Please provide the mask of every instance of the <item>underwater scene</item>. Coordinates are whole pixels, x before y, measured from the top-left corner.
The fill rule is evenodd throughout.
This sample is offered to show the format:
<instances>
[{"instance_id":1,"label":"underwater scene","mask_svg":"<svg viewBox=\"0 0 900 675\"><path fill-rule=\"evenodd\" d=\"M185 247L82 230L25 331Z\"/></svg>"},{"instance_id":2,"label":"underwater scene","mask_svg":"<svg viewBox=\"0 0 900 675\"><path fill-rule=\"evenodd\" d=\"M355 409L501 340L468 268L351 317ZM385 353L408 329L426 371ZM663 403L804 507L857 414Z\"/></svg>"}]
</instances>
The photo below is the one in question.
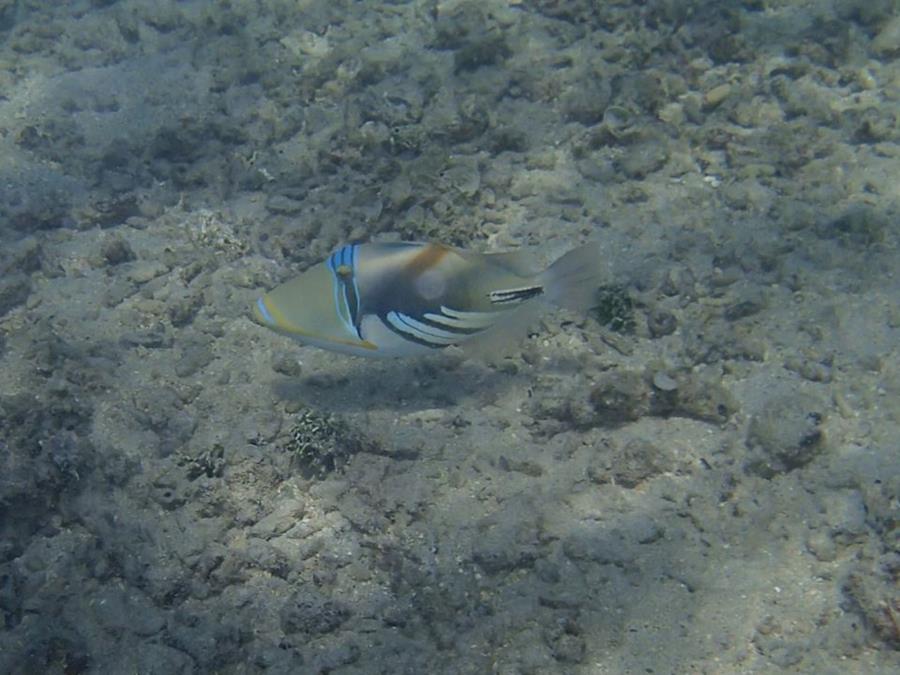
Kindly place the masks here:
<instances>
[{"instance_id":1,"label":"underwater scene","mask_svg":"<svg viewBox=\"0 0 900 675\"><path fill-rule=\"evenodd\" d=\"M16 675L544 674L900 673L900 0L0 0L0 672Z\"/></svg>"}]
</instances>

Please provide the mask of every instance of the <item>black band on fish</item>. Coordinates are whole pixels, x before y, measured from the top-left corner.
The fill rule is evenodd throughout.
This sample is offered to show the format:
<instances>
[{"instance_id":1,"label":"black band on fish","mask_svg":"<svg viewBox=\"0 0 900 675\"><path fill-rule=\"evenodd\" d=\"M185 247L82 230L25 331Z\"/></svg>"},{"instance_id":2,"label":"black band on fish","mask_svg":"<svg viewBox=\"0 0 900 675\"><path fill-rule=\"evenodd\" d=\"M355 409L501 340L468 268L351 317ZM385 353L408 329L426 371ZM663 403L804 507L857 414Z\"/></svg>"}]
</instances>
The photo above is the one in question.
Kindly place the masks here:
<instances>
[{"instance_id":1,"label":"black band on fish","mask_svg":"<svg viewBox=\"0 0 900 675\"><path fill-rule=\"evenodd\" d=\"M453 333L462 338L481 332L494 323L497 317L497 313L469 313L453 311L442 306L438 312L427 312L419 318L422 323L436 329Z\"/></svg>"},{"instance_id":2,"label":"black band on fish","mask_svg":"<svg viewBox=\"0 0 900 675\"><path fill-rule=\"evenodd\" d=\"M405 314L394 311L390 311L381 318L385 325L403 338L412 342L433 348L443 348L459 342L461 335L441 329Z\"/></svg>"},{"instance_id":3,"label":"black band on fish","mask_svg":"<svg viewBox=\"0 0 900 675\"><path fill-rule=\"evenodd\" d=\"M334 279L335 307L339 315L349 329L355 333L358 338L362 339L360 328L359 303L359 293L355 276L358 245L352 244L341 248L329 257L327 264L333 275Z\"/></svg>"},{"instance_id":4,"label":"black band on fish","mask_svg":"<svg viewBox=\"0 0 900 675\"><path fill-rule=\"evenodd\" d=\"M526 287L493 291L488 294L491 303L496 304L508 304L521 302L540 295L543 293L543 286L531 286Z\"/></svg>"}]
</instances>

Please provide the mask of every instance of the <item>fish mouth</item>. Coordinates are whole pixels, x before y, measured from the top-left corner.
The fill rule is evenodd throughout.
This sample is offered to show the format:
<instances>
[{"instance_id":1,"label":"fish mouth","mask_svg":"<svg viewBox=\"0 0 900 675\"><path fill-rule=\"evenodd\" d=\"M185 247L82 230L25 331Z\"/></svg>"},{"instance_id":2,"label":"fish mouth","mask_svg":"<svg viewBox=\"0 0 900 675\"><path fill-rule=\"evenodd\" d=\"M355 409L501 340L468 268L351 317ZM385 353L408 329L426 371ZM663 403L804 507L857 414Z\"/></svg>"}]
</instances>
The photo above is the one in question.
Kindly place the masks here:
<instances>
[{"instance_id":1,"label":"fish mouth","mask_svg":"<svg viewBox=\"0 0 900 675\"><path fill-rule=\"evenodd\" d=\"M301 329L292 322L288 321L281 310L269 301L269 296L265 295L257 299L253 307L252 313L256 322L263 326L280 333L290 335L308 337L317 337L311 332Z\"/></svg>"},{"instance_id":2,"label":"fish mouth","mask_svg":"<svg viewBox=\"0 0 900 675\"><path fill-rule=\"evenodd\" d=\"M317 337L312 334L299 328L292 323L286 320L282 313L278 308L271 305L268 301L268 296L261 296L254 304L252 310L252 314L255 321L259 324L281 334L306 337Z\"/></svg>"},{"instance_id":3,"label":"fish mouth","mask_svg":"<svg viewBox=\"0 0 900 675\"><path fill-rule=\"evenodd\" d=\"M366 340L347 340L319 335L299 328L290 323L286 322L277 310L269 306L266 300L266 296L262 296L253 304L252 315L257 323L278 333L297 339L302 342L315 343L321 345L333 344L360 348L377 352L377 346Z\"/></svg>"}]
</instances>

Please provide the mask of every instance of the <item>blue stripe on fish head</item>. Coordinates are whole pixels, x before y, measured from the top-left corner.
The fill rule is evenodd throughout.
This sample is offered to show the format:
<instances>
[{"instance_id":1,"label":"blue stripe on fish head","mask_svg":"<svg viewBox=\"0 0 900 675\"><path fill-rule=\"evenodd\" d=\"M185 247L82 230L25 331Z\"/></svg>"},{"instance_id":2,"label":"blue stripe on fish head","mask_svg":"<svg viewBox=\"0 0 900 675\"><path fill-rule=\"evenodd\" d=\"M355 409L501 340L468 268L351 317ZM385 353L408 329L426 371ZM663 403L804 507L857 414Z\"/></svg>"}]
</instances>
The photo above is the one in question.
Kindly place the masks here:
<instances>
[{"instance_id":1,"label":"blue stripe on fish head","mask_svg":"<svg viewBox=\"0 0 900 675\"><path fill-rule=\"evenodd\" d=\"M333 275L333 290L335 309L348 330L361 339L359 308L359 291L357 281L357 268L358 244L351 244L343 247L336 251L328 258L327 265Z\"/></svg>"}]
</instances>

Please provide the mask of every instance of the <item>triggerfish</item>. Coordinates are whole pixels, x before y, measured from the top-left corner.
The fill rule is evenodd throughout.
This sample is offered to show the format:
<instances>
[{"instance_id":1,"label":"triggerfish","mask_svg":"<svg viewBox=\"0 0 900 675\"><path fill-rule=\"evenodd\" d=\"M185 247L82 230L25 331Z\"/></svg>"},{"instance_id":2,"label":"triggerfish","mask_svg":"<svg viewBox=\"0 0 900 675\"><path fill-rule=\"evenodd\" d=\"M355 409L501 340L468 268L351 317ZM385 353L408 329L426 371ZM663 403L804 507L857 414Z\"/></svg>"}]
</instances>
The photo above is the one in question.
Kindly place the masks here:
<instances>
[{"instance_id":1,"label":"triggerfish","mask_svg":"<svg viewBox=\"0 0 900 675\"><path fill-rule=\"evenodd\" d=\"M398 357L422 354L467 342L509 322L521 307L542 301L565 307L586 309L595 295L601 274L602 260L599 244L588 243L566 253L542 272L535 273L527 268L528 254L518 252L483 254L436 243L397 242L349 244L335 251L327 259L261 297L254 306L254 317L259 323L304 343L333 351L368 356Z\"/></svg>"}]
</instances>

